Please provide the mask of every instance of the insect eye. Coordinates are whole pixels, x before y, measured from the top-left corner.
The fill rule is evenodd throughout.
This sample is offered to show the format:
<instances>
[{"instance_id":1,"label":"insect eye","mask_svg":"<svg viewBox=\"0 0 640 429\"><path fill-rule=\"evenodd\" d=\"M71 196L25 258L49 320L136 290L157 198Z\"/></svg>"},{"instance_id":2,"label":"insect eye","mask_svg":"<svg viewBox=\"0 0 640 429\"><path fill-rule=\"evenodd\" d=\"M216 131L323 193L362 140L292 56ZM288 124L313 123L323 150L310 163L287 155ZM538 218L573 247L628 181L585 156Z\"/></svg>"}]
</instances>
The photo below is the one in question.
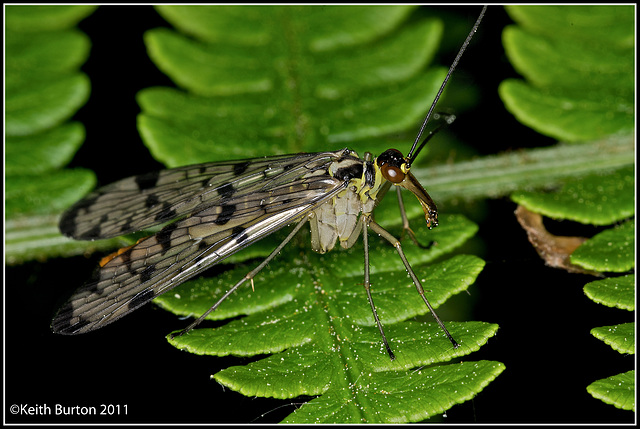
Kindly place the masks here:
<instances>
[{"instance_id":1,"label":"insect eye","mask_svg":"<svg viewBox=\"0 0 640 429\"><path fill-rule=\"evenodd\" d=\"M401 183L405 178L405 173L398 167L386 164L388 165L382 165L381 170L382 174L385 179L393 183Z\"/></svg>"}]
</instances>

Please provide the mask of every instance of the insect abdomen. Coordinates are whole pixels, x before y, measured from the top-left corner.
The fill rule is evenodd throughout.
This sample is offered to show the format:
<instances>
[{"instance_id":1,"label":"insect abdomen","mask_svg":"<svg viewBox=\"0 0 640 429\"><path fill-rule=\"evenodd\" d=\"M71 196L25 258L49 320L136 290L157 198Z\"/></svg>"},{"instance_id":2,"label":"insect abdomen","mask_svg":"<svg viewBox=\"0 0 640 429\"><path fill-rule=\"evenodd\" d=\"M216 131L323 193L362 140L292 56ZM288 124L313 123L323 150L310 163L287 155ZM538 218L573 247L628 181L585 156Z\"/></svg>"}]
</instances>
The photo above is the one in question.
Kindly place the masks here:
<instances>
[{"instance_id":1,"label":"insect abdomen","mask_svg":"<svg viewBox=\"0 0 640 429\"><path fill-rule=\"evenodd\" d=\"M310 219L311 229L311 243L314 250L320 253L324 253L332 250L339 239L342 248L348 248L352 246L360 232L362 225L358 220L363 211L368 213L374 208L374 201L364 192L372 187L374 179L369 172L371 163L355 157L349 156L334 162L329 168L331 175L347 184L346 189L314 210L314 216Z\"/></svg>"},{"instance_id":2,"label":"insect abdomen","mask_svg":"<svg viewBox=\"0 0 640 429\"><path fill-rule=\"evenodd\" d=\"M351 238L355 232L357 235L358 218L362 210L362 204L358 195L351 186L333 199L321 205L318 209L314 210L314 216L310 219L311 229L311 243L313 250L321 253L325 253L333 249L337 240L339 240L342 247L348 248L353 244Z\"/></svg>"}]
</instances>

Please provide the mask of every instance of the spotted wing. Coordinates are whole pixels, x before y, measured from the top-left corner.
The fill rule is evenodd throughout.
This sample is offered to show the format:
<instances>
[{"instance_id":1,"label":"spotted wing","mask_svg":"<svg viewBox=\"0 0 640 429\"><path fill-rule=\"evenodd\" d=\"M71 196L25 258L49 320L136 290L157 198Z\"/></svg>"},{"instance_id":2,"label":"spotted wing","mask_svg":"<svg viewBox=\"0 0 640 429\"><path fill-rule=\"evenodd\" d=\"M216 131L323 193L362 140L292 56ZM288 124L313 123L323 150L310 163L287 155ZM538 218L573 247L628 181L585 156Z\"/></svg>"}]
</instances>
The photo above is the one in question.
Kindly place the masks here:
<instances>
[{"instance_id":1,"label":"spotted wing","mask_svg":"<svg viewBox=\"0 0 640 429\"><path fill-rule=\"evenodd\" d=\"M142 240L113 258L97 271L92 281L79 289L59 311L52 323L53 332L65 334L83 333L97 329L118 319L243 248L293 222L301 221L305 215L344 189L348 183L332 177L327 169L341 152L314 154L283 166L280 162L263 164L261 169L244 174L234 174L233 191L224 184L211 185L213 196L200 188L194 196L173 196L176 186L163 184L172 196L174 207L182 204L196 207L196 212L163 228L154 235ZM116 209L129 219L127 224L148 225L137 213L145 197L135 197L133 191L122 191L122 185L127 179L110 186L117 194L127 193L125 203L134 208L133 214L117 205ZM103 189L96 193L98 197L94 205L88 206L86 213L103 213L105 201L113 199ZM82 231L101 229L101 236L107 233L95 221L76 216L88 225L96 225ZM131 230L114 218L109 219L116 230ZM208 164L206 168L215 168L218 164ZM156 216L163 211L155 210Z\"/></svg>"},{"instance_id":2,"label":"spotted wing","mask_svg":"<svg viewBox=\"0 0 640 429\"><path fill-rule=\"evenodd\" d=\"M230 198L260 190L266 181L271 187L293 180L316 168L322 168L325 163L343 155L343 151L267 157L236 161L201 164L165 170L127 178L98 189L71 207L62 217L59 226L62 233L76 239L90 240L109 238L146 229L212 206L220 205Z\"/></svg>"}]
</instances>

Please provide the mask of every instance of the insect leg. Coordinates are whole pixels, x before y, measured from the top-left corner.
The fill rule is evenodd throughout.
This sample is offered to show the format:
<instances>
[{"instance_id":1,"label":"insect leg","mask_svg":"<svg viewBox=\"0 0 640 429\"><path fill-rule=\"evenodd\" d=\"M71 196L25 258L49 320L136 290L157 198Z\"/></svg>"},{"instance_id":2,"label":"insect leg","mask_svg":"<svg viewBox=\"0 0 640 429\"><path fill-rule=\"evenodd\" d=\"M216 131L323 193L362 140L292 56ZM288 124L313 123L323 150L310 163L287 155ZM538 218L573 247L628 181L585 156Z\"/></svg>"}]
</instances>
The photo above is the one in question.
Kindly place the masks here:
<instances>
[{"instance_id":1,"label":"insect leg","mask_svg":"<svg viewBox=\"0 0 640 429\"><path fill-rule=\"evenodd\" d=\"M364 256L364 286L367 293L367 297L371 307L374 317L376 323L383 340L385 346L391 360L395 360L395 356L390 347L387 340L377 313L377 311L372 299L370 288L370 276L369 257L368 234L368 226L369 222L373 222L369 219L366 219L364 223L363 232Z\"/></svg>"},{"instance_id":2,"label":"insect leg","mask_svg":"<svg viewBox=\"0 0 640 429\"><path fill-rule=\"evenodd\" d=\"M369 224L372 230L378 234L394 246L403 262L407 271L412 279L420 295L435 319L455 348L458 348L458 344L447 330L444 324L437 315L434 309L433 309L425 295L425 293L421 283L411 267L402 249L401 242L379 225L372 220Z\"/></svg>"},{"instance_id":3,"label":"insect leg","mask_svg":"<svg viewBox=\"0 0 640 429\"><path fill-rule=\"evenodd\" d=\"M247 274L230 289L208 310L191 324L181 331L175 334L171 334L169 338L174 338L177 336L181 336L187 333L201 323L209 314L217 309L221 303L240 287L245 282L252 279L271 261L298 232L305 223L306 219L302 219L298 223L285 239L255 268Z\"/></svg>"},{"instance_id":4,"label":"insect leg","mask_svg":"<svg viewBox=\"0 0 640 429\"><path fill-rule=\"evenodd\" d=\"M426 245L421 244L417 239L414 233L410 227L407 215L405 210L402 196L400 187L396 186L396 189L399 207L403 223L403 234L406 232L414 243L414 244L423 249L428 249L436 242L431 241Z\"/></svg>"}]
</instances>

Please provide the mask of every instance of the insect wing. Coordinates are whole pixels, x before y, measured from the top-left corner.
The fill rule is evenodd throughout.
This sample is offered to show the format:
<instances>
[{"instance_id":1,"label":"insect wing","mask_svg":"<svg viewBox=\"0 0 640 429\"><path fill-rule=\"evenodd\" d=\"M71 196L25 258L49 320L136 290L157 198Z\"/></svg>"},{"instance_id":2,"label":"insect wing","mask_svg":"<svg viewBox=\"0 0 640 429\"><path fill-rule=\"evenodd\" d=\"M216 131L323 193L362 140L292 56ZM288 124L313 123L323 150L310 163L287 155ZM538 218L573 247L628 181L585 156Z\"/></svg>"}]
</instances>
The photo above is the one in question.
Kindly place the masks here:
<instances>
[{"instance_id":1,"label":"insect wing","mask_svg":"<svg viewBox=\"0 0 640 429\"><path fill-rule=\"evenodd\" d=\"M127 178L98 189L71 207L63 216L60 222L60 231L71 238L88 240L109 238L149 228L215 205L222 204L224 200L237 194L245 194L262 189L266 181L285 182L308 172L308 168L313 168L342 153L334 152L267 157L230 162L208 163L175 168Z\"/></svg>"},{"instance_id":2,"label":"insect wing","mask_svg":"<svg viewBox=\"0 0 640 429\"><path fill-rule=\"evenodd\" d=\"M247 246L293 222L301 220L308 213L343 190L348 184L328 175L328 167L342 152L330 152L306 156L287 168L278 163L263 165L259 181L257 172L242 176L244 180L235 180L235 192L229 191L221 198L207 200L199 205L200 211L166 226L154 235L142 240L109 261L96 272L93 281L80 288L59 311L51 325L54 332L65 334L83 333L99 328L116 320Z\"/></svg>"}]
</instances>

